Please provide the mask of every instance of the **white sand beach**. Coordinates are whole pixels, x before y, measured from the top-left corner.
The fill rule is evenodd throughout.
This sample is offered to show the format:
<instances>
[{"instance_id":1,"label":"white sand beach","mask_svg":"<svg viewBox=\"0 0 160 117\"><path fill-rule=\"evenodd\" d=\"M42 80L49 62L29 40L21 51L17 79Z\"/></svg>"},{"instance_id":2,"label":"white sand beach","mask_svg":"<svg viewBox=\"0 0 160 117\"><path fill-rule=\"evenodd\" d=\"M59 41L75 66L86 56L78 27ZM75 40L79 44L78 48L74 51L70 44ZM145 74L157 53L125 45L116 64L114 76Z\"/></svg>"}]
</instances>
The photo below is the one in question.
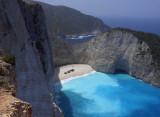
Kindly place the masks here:
<instances>
[{"instance_id":1,"label":"white sand beach","mask_svg":"<svg viewBox=\"0 0 160 117\"><path fill-rule=\"evenodd\" d=\"M62 82L60 83L68 82L66 81L71 80L77 78L77 77L85 75L96 71L90 66L86 64L70 64L72 65L68 65L55 68L54 73L55 83Z\"/></svg>"}]
</instances>

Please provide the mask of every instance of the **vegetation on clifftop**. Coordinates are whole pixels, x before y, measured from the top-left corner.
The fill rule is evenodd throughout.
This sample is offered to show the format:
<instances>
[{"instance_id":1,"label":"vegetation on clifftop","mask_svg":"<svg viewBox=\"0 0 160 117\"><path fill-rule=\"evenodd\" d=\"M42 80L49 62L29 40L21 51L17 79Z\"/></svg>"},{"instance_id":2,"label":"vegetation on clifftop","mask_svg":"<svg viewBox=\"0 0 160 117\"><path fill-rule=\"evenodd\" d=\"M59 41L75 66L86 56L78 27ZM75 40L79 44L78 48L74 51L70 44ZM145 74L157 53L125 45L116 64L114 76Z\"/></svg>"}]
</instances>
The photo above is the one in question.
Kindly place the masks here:
<instances>
[{"instance_id":1,"label":"vegetation on clifftop","mask_svg":"<svg viewBox=\"0 0 160 117\"><path fill-rule=\"evenodd\" d=\"M6 55L2 57L2 61L3 61L12 65L15 65L15 59L14 55L4 54Z\"/></svg>"},{"instance_id":2,"label":"vegetation on clifftop","mask_svg":"<svg viewBox=\"0 0 160 117\"><path fill-rule=\"evenodd\" d=\"M109 27L103 23L103 21L99 19L89 15L86 15L82 13L81 12L71 8L63 6L57 6L51 5L44 3L40 2L36 2L38 3L42 6L45 12L46 16L46 21L48 25L49 31L50 34L59 35L67 35L78 34L90 32L97 30L99 30L103 32L107 31L107 30L111 28Z\"/></svg>"},{"instance_id":3,"label":"vegetation on clifftop","mask_svg":"<svg viewBox=\"0 0 160 117\"><path fill-rule=\"evenodd\" d=\"M124 28L116 28L111 30L118 30L132 33L135 37L136 37L141 41L143 41L150 47L153 58L157 64L156 66L157 66L159 70L160 68L160 36L156 35L157 34L148 33L140 31L134 31L130 29Z\"/></svg>"},{"instance_id":4,"label":"vegetation on clifftop","mask_svg":"<svg viewBox=\"0 0 160 117\"><path fill-rule=\"evenodd\" d=\"M0 76L0 87L4 87L6 85L10 82L10 78L5 76Z\"/></svg>"}]
</instances>

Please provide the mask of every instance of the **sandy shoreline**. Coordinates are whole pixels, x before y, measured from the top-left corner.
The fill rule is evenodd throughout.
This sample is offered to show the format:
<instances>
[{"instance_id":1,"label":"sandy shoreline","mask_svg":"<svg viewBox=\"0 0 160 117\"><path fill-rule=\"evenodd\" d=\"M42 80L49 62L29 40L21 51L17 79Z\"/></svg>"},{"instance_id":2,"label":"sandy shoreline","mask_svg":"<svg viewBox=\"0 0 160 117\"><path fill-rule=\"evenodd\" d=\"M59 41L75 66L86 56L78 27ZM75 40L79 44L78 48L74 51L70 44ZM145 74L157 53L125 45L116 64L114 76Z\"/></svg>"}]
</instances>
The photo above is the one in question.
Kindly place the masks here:
<instances>
[{"instance_id":1,"label":"sandy shoreline","mask_svg":"<svg viewBox=\"0 0 160 117\"><path fill-rule=\"evenodd\" d=\"M68 82L69 81L76 78L92 73L96 72L95 71L91 66L84 64L71 64L73 65L68 65L55 68L54 72L55 84Z\"/></svg>"},{"instance_id":2,"label":"sandy shoreline","mask_svg":"<svg viewBox=\"0 0 160 117\"><path fill-rule=\"evenodd\" d=\"M93 71L91 72L80 76L72 77L68 78L55 83L55 86L62 84L74 79L78 79L77 78L85 76L89 74L95 73L97 71Z\"/></svg>"}]
</instances>

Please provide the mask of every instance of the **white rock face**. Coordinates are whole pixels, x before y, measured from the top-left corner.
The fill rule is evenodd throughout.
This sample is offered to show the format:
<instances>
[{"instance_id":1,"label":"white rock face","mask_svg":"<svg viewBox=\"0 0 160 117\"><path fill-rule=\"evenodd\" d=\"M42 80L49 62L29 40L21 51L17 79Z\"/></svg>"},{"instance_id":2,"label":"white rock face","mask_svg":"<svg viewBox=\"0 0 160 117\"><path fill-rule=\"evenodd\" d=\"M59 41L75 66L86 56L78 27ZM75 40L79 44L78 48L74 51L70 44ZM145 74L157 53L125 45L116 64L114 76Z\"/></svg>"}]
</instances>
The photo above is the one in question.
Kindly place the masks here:
<instances>
[{"instance_id":1,"label":"white rock face","mask_svg":"<svg viewBox=\"0 0 160 117\"><path fill-rule=\"evenodd\" d=\"M151 54L149 46L144 42L140 42L139 39L134 36L130 33L129 32L115 31L110 32L112 33L109 32L101 36L94 39L89 42L89 49L88 53L91 53L92 50L92 60L88 62L94 66L93 68L95 68L103 72L112 73L113 73L117 70L122 70L126 72L132 76L139 78L148 83L150 83L156 86L160 86L160 78L156 76L160 73L156 71L152 63L154 62ZM93 51L93 42L95 46L96 45L98 46ZM142 52L146 53L143 56ZM94 51L98 51L99 52L94 53Z\"/></svg>"},{"instance_id":2,"label":"white rock face","mask_svg":"<svg viewBox=\"0 0 160 117\"><path fill-rule=\"evenodd\" d=\"M152 64L155 62L152 57L149 46L144 42L140 42L140 40L132 34L131 33L118 30L114 30L110 32L107 32L93 39L92 39L88 42L80 44L72 45L68 43L61 39L57 39L57 38L52 39L52 44L54 55L54 62L56 66L71 64L88 64L93 67L96 71L107 73L114 73L118 70L122 70L135 77L141 79L146 82L158 87L160 87L160 71L156 70L155 71L155 66Z\"/></svg>"},{"instance_id":3,"label":"white rock face","mask_svg":"<svg viewBox=\"0 0 160 117\"><path fill-rule=\"evenodd\" d=\"M16 80L18 85L17 89L18 93L18 98L25 101L30 103L32 107L33 111L33 116L42 117L53 117L58 109L54 107L53 97L54 93L53 65L51 47L46 28L44 14L42 9L40 5L33 3L26 3L19 0L0 0L0 33L1 47L8 53L15 55L16 64L17 76Z\"/></svg>"}]
</instances>

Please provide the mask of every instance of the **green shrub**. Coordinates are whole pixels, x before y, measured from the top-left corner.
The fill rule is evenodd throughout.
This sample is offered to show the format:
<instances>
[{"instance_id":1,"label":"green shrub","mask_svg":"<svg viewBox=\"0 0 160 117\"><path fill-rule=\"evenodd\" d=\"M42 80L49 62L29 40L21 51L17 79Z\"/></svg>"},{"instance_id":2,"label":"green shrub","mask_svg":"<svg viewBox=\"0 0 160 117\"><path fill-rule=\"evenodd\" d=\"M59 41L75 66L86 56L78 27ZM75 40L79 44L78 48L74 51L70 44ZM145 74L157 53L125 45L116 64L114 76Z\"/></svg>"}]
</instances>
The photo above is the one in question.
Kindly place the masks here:
<instances>
[{"instance_id":1,"label":"green shrub","mask_svg":"<svg viewBox=\"0 0 160 117\"><path fill-rule=\"evenodd\" d=\"M2 61L3 61L12 65L15 65L15 59L14 55L12 55L6 54L6 55L2 57Z\"/></svg>"},{"instance_id":2,"label":"green shrub","mask_svg":"<svg viewBox=\"0 0 160 117\"><path fill-rule=\"evenodd\" d=\"M10 81L9 77L4 76L0 76L0 87L2 87L8 84Z\"/></svg>"}]
</instances>

